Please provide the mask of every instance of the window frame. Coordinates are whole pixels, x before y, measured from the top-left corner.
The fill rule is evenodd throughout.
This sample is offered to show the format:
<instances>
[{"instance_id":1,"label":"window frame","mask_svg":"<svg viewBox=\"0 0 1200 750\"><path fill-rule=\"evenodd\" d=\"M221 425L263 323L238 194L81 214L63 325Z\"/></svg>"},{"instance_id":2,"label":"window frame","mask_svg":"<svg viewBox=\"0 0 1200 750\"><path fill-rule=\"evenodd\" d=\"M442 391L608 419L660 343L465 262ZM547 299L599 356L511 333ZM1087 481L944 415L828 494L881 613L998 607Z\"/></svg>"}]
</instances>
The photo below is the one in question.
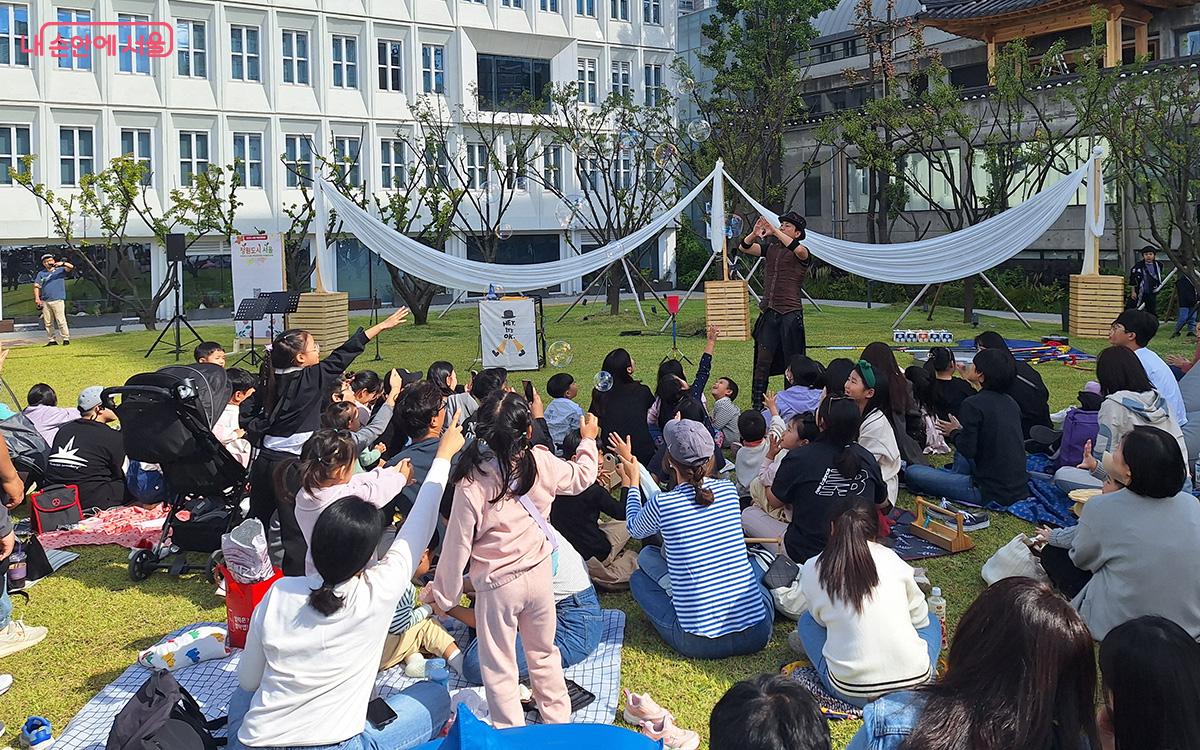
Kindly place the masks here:
<instances>
[{"instance_id":1,"label":"window frame","mask_svg":"<svg viewBox=\"0 0 1200 750\"><path fill-rule=\"evenodd\" d=\"M85 49L85 54L78 56L74 55L74 46L69 44L71 38L81 36L90 41L91 37L90 27L79 28L79 24L90 24L92 20L92 11L88 9L82 9L69 7L55 7L57 24L69 24L56 26L57 39L67 39L68 45L64 55L57 58L57 69L90 72L93 66L92 57L92 49L89 43ZM76 33L73 29L84 33Z\"/></svg>"},{"instance_id":2,"label":"window frame","mask_svg":"<svg viewBox=\"0 0 1200 750\"><path fill-rule=\"evenodd\" d=\"M446 48L444 44L422 43L422 92L431 94L445 95L446 59Z\"/></svg>"},{"instance_id":3,"label":"window frame","mask_svg":"<svg viewBox=\"0 0 1200 750\"><path fill-rule=\"evenodd\" d=\"M401 92L405 91L404 80L404 44L402 40L390 39L377 39L377 68L378 78L377 83L380 91L393 92ZM390 84L395 83L395 88Z\"/></svg>"},{"instance_id":4,"label":"window frame","mask_svg":"<svg viewBox=\"0 0 1200 750\"><path fill-rule=\"evenodd\" d=\"M14 182L9 170L20 170L22 165L21 158L32 155L32 137L33 129L31 124L9 123L0 123L0 131L7 131L9 146L9 152L0 152L0 186L12 186ZM25 144L24 153L20 147L20 131L24 131Z\"/></svg>"},{"instance_id":5,"label":"window frame","mask_svg":"<svg viewBox=\"0 0 1200 750\"><path fill-rule=\"evenodd\" d=\"M30 3L0 3L0 13L4 13L7 28L7 32L0 36L7 41L9 56L7 60L0 60L0 67L30 67L29 42L29 25ZM24 34L20 33L19 27L23 22L24 28ZM19 15L23 15L23 19L19 19Z\"/></svg>"},{"instance_id":6,"label":"window frame","mask_svg":"<svg viewBox=\"0 0 1200 750\"><path fill-rule=\"evenodd\" d=\"M120 133L122 155L131 156L136 163L145 165L140 184L149 187L153 185L153 131L148 128L121 128ZM131 148L127 149L124 141L129 133ZM146 148L143 154L143 144Z\"/></svg>"},{"instance_id":7,"label":"window frame","mask_svg":"<svg viewBox=\"0 0 1200 750\"><path fill-rule=\"evenodd\" d=\"M261 64L261 32L259 27L242 24L230 24L230 80L246 82L261 82L262 75ZM236 74L237 64L241 61L241 75ZM255 52L250 51L250 42L253 37ZM241 50L237 49L240 40Z\"/></svg>"},{"instance_id":8,"label":"window frame","mask_svg":"<svg viewBox=\"0 0 1200 750\"><path fill-rule=\"evenodd\" d=\"M380 138L380 172L382 188L386 190L394 190L408 185L407 154L407 142L400 138Z\"/></svg>"},{"instance_id":9,"label":"window frame","mask_svg":"<svg viewBox=\"0 0 1200 750\"><path fill-rule=\"evenodd\" d=\"M543 154L542 177L543 181L553 192L562 193L564 188L563 177L563 148L562 144L552 143L543 146Z\"/></svg>"},{"instance_id":10,"label":"window frame","mask_svg":"<svg viewBox=\"0 0 1200 750\"><path fill-rule=\"evenodd\" d=\"M119 47L117 73L125 75L152 75L152 66L148 52L143 45L142 52L136 51L132 42L137 38L134 34L138 29L138 25L148 26L151 21L150 16L142 14L120 13L118 17L118 23L125 24L133 24L120 26L117 31Z\"/></svg>"},{"instance_id":11,"label":"window frame","mask_svg":"<svg viewBox=\"0 0 1200 750\"><path fill-rule=\"evenodd\" d=\"M633 92L632 77L632 61L624 60L611 60L611 91L613 94L632 97Z\"/></svg>"},{"instance_id":12,"label":"window frame","mask_svg":"<svg viewBox=\"0 0 1200 750\"><path fill-rule=\"evenodd\" d=\"M489 162L490 158L486 144L478 142L469 142L465 144L464 167L465 189L474 191L485 190L489 177Z\"/></svg>"},{"instance_id":13,"label":"window frame","mask_svg":"<svg viewBox=\"0 0 1200 750\"><path fill-rule=\"evenodd\" d=\"M596 5L596 0L576 0L576 16L591 18L597 18Z\"/></svg>"},{"instance_id":14,"label":"window frame","mask_svg":"<svg viewBox=\"0 0 1200 750\"><path fill-rule=\"evenodd\" d=\"M656 107L662 104L661 100L664 90L664 65L660 63L644 63L644 105Z\"/></svg>"},{"instance_id":15,"label":"window frame","mask_svg":"<svg viewBox=\"0 0 1200 750\"><path fill-rule=\"evenodd\" d=\"M355 90L359 89L358 66L358 36L349 34L331 34L331 58L332 74L330 82L331 88L347 90ZM353 83L349 82L352 77Z\"/></svg>"},{"instance_id":16,"label":"window frame","mask_svg":"<svg viewBox=\"0 0 1200 750\"><path fill-rule=\"evenodd\" d=\"M312 137L308 134L285 134L285 146L284 150L286 178L285 185L289 188L298 188L302 185L311 185L314 171L314 153Z\"/></svg>"},{"instance_id":17,"label":"window frame","mask_svg":"<svg viewBox=\"0 0 1200 750\"><path fill-rule=\"evenodd\" d=\"M540 0L540 10L544 12L560 13L560 0Z\"/></svg>"},{"instance_id":18,"label":"window frame","mask_svg":"<svg viewBox=\"0 0 1200 750\"><path fill-rule=\"evenodd\" d=\"M251 131L237 131L232 134L233 154L233 167L240 181L239 188L260 189L264 188L265 179L264 174L264 133ZM252 157L251 145L257 139L259 155L257 159ZM253 180L255 164L258 170L257 181ZM239 146L243 156L238 156Z\"/></svg>"},{"instance_id":19,"label":"window frame","mask_svg":"<svg viewBox=\"0 0 1200 750\"><path fill-rule=\"evenodd\" d=\"M59 127L59 159L60 163L59 184L63 187L78 187L84 175L95 173L96 154L95 149L95 129L91 126L82 126L64 125ZM62 150L63 136L66 132L71 132L71 154L64 154ZM72 172L71 182L63 179L63 169L69 162ZM83 134L86 134L89 145L90 155L82 155Z\"/></svg>"},{"instance_id":20,"label":"window frame","mask_svg":"<svg viewBox=\"0 0 1200 750\"><path fill-rule=\"evenodd\" d=\"M611 20L614 20L626 22L630 22L630 0L610 0L610 14Z\"/></svg>"},{"instance_id":21,"label":"window frame","mask_svg":"<svg viewBox=\"0 0 1200 750\"><path fill-rule=\"evenodd\" d=\"M334 169L343 180L352 185L359 185L361 181L362 149L362 139L358 136L343 136L335 135L333 139L333 155ZM343 160L346 156L351 156L353 161L347 162Z\"/></svg>"},{"instance_id":22,"label":"window frame","mask_svg":"<svg viewBox=\"0 0 1200 750\"><path fill-rule=\"evenodd\" d=\"M310 64L310 34L307 30L287 29L281 29L281 55L282 69L280 78L282 84L289 85L311 87ZM304 51L302 56L299 50L299 43L303 39ZM288 52L289 35L291 44L291 53ZM290 74L293 80L287 80ZM303 80L300 79L303 71Z\"/></svg>"},{"instance_id":23,"label":"window frame","mask_svg":"<svg viewBox=\"0 0 1200 750\"><path fill-rule=\"evenodd\" d=\"M642 0L643 14L643 24L659 26L663 26L662 15L662 0Z\"/></svg>"},{"instance_id":24,"label":"window frame","mask_svg":"<svg viewBox=\"0 0 1200 750\"><path fill-rule=\"evenodd\" d=\"M180 169L178 183L180 187L190 187L195 176L206 173L211 163L211 136L209 131L199 130L179 130L179 156L178 160ZM202 159L198 154L200 144L202 144L205 155ZM189 156L184 156L184 142L188 143Z\"/></svg>"},{"instance_id":25,"label":"window frame","mask_svg":"<svg viewBox=\"0 0 1200 750\"><path fill-rule=\"evenodd\" d=\"M198 20L183 18L176 18L176 76L185 78L198 79L208 79L207 52L207 22L203 20ZM187 27L187 44L179 42L183 35L179 31L181 27ZM202 46L198 47L195 42L197 29L201 29ZM202 62L203 73L196 74L198 60ZM182 70L186 59L187 71Z\"/></svg>"},{"instance_id":26,"label":"window frame","mask_svg":"<svg viewBox=\"0 0 1200 750\"><path fill-rule=\"evenodd\" d=\"M598 58L580 57L577 60L577 74L578 94L577 99L579 103L590 105L598 105Z\"/></svg>"}]
</instances>

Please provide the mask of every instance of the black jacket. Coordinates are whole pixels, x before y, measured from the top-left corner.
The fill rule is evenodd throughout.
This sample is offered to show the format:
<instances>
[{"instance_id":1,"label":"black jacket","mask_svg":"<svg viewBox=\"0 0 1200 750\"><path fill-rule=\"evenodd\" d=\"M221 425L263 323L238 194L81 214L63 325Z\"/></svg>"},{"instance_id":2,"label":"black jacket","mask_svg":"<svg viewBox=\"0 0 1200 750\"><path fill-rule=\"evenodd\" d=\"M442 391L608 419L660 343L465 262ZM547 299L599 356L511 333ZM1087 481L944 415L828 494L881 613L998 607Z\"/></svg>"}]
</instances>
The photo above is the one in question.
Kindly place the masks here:
<instances>
[{"instance_id":1,"label":"black jacket","mask_svg":"<svg viewBox=\"0 0 1200 750\"><path fill-rule=\"evenodd\" d=\"M83 418L60 426L49 455L46 482L50 484L77 485L82 508L107 509L123 505L130 499L126 491L124 467L125 456L123 434L102 423Z\"/></svg>"},{"instance_id":2,"label":"black jacket","mask_svg":"<svg viewBox=\"0 0 1200 750\"><path fill-rule=\"evenodd\" d=\"M609 491L599 484L594 484L579 495L557 497L551 509L550 519L554 528L568 540L584 559L594 558L603 562L612 552L610 541L598 524L602 512L617 520L625 520L625 505L615 500Z\"/></svg>"},{"instance_id":3,"label":"black jacket","mask_svg":"<svg viewBox=\"0 0 1200 750\"><path fill-rule=\"evenodd\" d=\"M1016 405L1010 396L995 391L983 390L963 401L958 416L962 429L951 434L951 440L958 452L973 463L972 483L979 489L985 504L995 502L1006 506L1029 497L1028 476L1021 424Z\"/></svg>"}]
</instances>

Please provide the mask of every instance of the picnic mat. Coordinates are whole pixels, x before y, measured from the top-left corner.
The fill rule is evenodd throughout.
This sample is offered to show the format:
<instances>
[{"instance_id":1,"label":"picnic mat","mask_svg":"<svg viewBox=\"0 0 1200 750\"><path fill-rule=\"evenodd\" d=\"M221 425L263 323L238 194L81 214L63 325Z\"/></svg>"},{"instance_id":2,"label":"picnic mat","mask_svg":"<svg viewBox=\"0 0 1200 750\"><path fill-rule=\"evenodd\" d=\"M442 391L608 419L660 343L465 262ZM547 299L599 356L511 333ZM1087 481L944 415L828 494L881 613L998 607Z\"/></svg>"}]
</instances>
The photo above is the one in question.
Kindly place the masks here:
<instances>
[{"instance_id":1,"label":"picnic mat","mask_svg":"<svg viewBox=\"0 0 1200 750\"><path fill-rule=\"evenodd\" d=\"M904 560L909 561L928 559L952 554L951 552L911 533L911 525L916 519L915 514L911 511L895 507L888 517L893 521L893 527L885 543Z\"/></svg>"},{"instance_id":2,"label":"picnic mat","mask_svg":"<svg viewBox=\"0 0 1200 750\"><path fill-rule=\"evenodd\" d=\"M612 723L617 711L621 669L620 665L625 616L620 610L603 610L605 629L600 645L588 659L564 671L566 677L596 695L596 701L573 715L572 720L577 723ZM125 670L117 679L105 687L78 712L54 744L54 750L103 750L114 718L150 675L149 669L136 665ZM200 663L174 672L176 678L197 700L209 720L225 715L229 698L237 683L237 667L241 651L236 649L228 658ZM380 695L388 696L418 681L404 676L401 665L379 674L375 685ZM461 624L453 620L447 628L462 647L468 644L468 630ZM452 673L450 688L452 695L462 688L483 697L483 688L470 686ZM224 627L225 623L196 623L164 636L163 641L197 627L211 625ZM223 729L214 734L223 737Z\"/></svg>"},{"instance_id":3,"label":"picnic mat","mask_svg":"<svg viewBox=\"0 0 1200 750\"><path fill-rule=\"evenodd\" d=\"M39 539L46 551L77 545L96 545L115 544L129 548L152 546L159 538L167 512L165 506L155 506L152 510L137 506L125 506L101 511L66 529L40 534Z\"/></svg>"},{"instance_id":4,"label":"picnic mat","mask_svg":"<svg viewBox=\"0 0 1200 750\"><path fill-rule=\"evenodd\" d=\"M794 662L783 667L782 673L799 683L809 691L817 701L823 715L830 720L862 719L862 709L829 694L825 688L816 669L811 666L801 666L806 662Z\"/></svg>"}]
</instances>

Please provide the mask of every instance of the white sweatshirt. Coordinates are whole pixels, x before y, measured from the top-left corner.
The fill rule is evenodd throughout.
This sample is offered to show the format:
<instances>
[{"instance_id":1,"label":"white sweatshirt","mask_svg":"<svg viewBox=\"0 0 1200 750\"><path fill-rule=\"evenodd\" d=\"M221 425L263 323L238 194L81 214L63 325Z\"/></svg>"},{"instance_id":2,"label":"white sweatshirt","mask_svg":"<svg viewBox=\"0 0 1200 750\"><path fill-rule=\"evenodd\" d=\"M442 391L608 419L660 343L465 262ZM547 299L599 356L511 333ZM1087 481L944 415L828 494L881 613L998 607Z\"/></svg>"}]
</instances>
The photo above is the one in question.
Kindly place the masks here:
<instances>
[{"instance_id":1,"label":"white sweatshirt","mask_svg":"<svg viewBox=\"0 0 1200 750\"><path fill-rule=\"evenodd\" d=\"M247 747L284 747L338 744L365 730L367 705L370 701L388 627L398 601L411 584L411 576L433 533L450 466L447 460L435 459L413 506L388 553L377 563L335 589L344 600L343 608L327 618L308 605L309 593L321 585L321 576L287 577L276 582L253 613L239 668L239 686L255 694L237 737Z\"/></svg>"},{"instance_id":2,"label":"white sweatshirt","mask_svg":"<svg viewBox=\"0 0 1200 750\"><path fill-rule=\"evenodd\" d=\"M380 467L368 472L355 475L346 483L310 491L302 489L297 493L295 501L295 513L297 524L301 529L306 545L311 543L312 532L318 517L324 509L340 498L355 495L380 508L387 506L407 485L407 478L394 467ZM310 553L306 553L306 575L317 575Z\"/></svg>"}]
</instances>

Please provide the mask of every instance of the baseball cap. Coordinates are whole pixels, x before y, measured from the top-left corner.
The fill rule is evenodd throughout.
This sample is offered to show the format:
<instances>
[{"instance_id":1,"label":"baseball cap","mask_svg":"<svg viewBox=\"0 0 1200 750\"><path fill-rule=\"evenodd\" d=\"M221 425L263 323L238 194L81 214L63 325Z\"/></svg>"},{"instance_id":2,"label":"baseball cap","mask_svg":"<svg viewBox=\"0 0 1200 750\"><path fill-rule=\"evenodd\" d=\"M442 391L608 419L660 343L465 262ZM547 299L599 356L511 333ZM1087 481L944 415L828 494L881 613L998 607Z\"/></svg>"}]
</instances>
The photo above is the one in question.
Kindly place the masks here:
<instances>
[{"instance_id":1,"label":"baseball cap","mask_svg":"<svg viewBox=\"0 0 1200 750\"><path fill-rule=\"evenodd\" d=\"M46 253L41 256L40 260L43 261L47 259L54 259L55 256L51 253Z\"/></svg>"},{"instance_id":2,"label":"baseball cap","mask_svg":"<svg viewBox=\"0 0 1200 750\"><path fill-rule=\"evenodd\" d=\"M713 436L702 423L684 419L669 421L663 431L667 450L676 461L689 466L699 464L714 456L714 445Z\"/></svg>"},{"instance_id":3,"label":"baseball cap","mask_svg":"<svg viewBox=\"0 0 1200 750\"><path fill-rule=\"evenodd\" d=\"M80 392L78 399L78 407L81 412L85 412L89 411L97 406L101 404L101 394L104 388L98 385L94 385L86 388Z\"/></svg>"}]
</instances>

